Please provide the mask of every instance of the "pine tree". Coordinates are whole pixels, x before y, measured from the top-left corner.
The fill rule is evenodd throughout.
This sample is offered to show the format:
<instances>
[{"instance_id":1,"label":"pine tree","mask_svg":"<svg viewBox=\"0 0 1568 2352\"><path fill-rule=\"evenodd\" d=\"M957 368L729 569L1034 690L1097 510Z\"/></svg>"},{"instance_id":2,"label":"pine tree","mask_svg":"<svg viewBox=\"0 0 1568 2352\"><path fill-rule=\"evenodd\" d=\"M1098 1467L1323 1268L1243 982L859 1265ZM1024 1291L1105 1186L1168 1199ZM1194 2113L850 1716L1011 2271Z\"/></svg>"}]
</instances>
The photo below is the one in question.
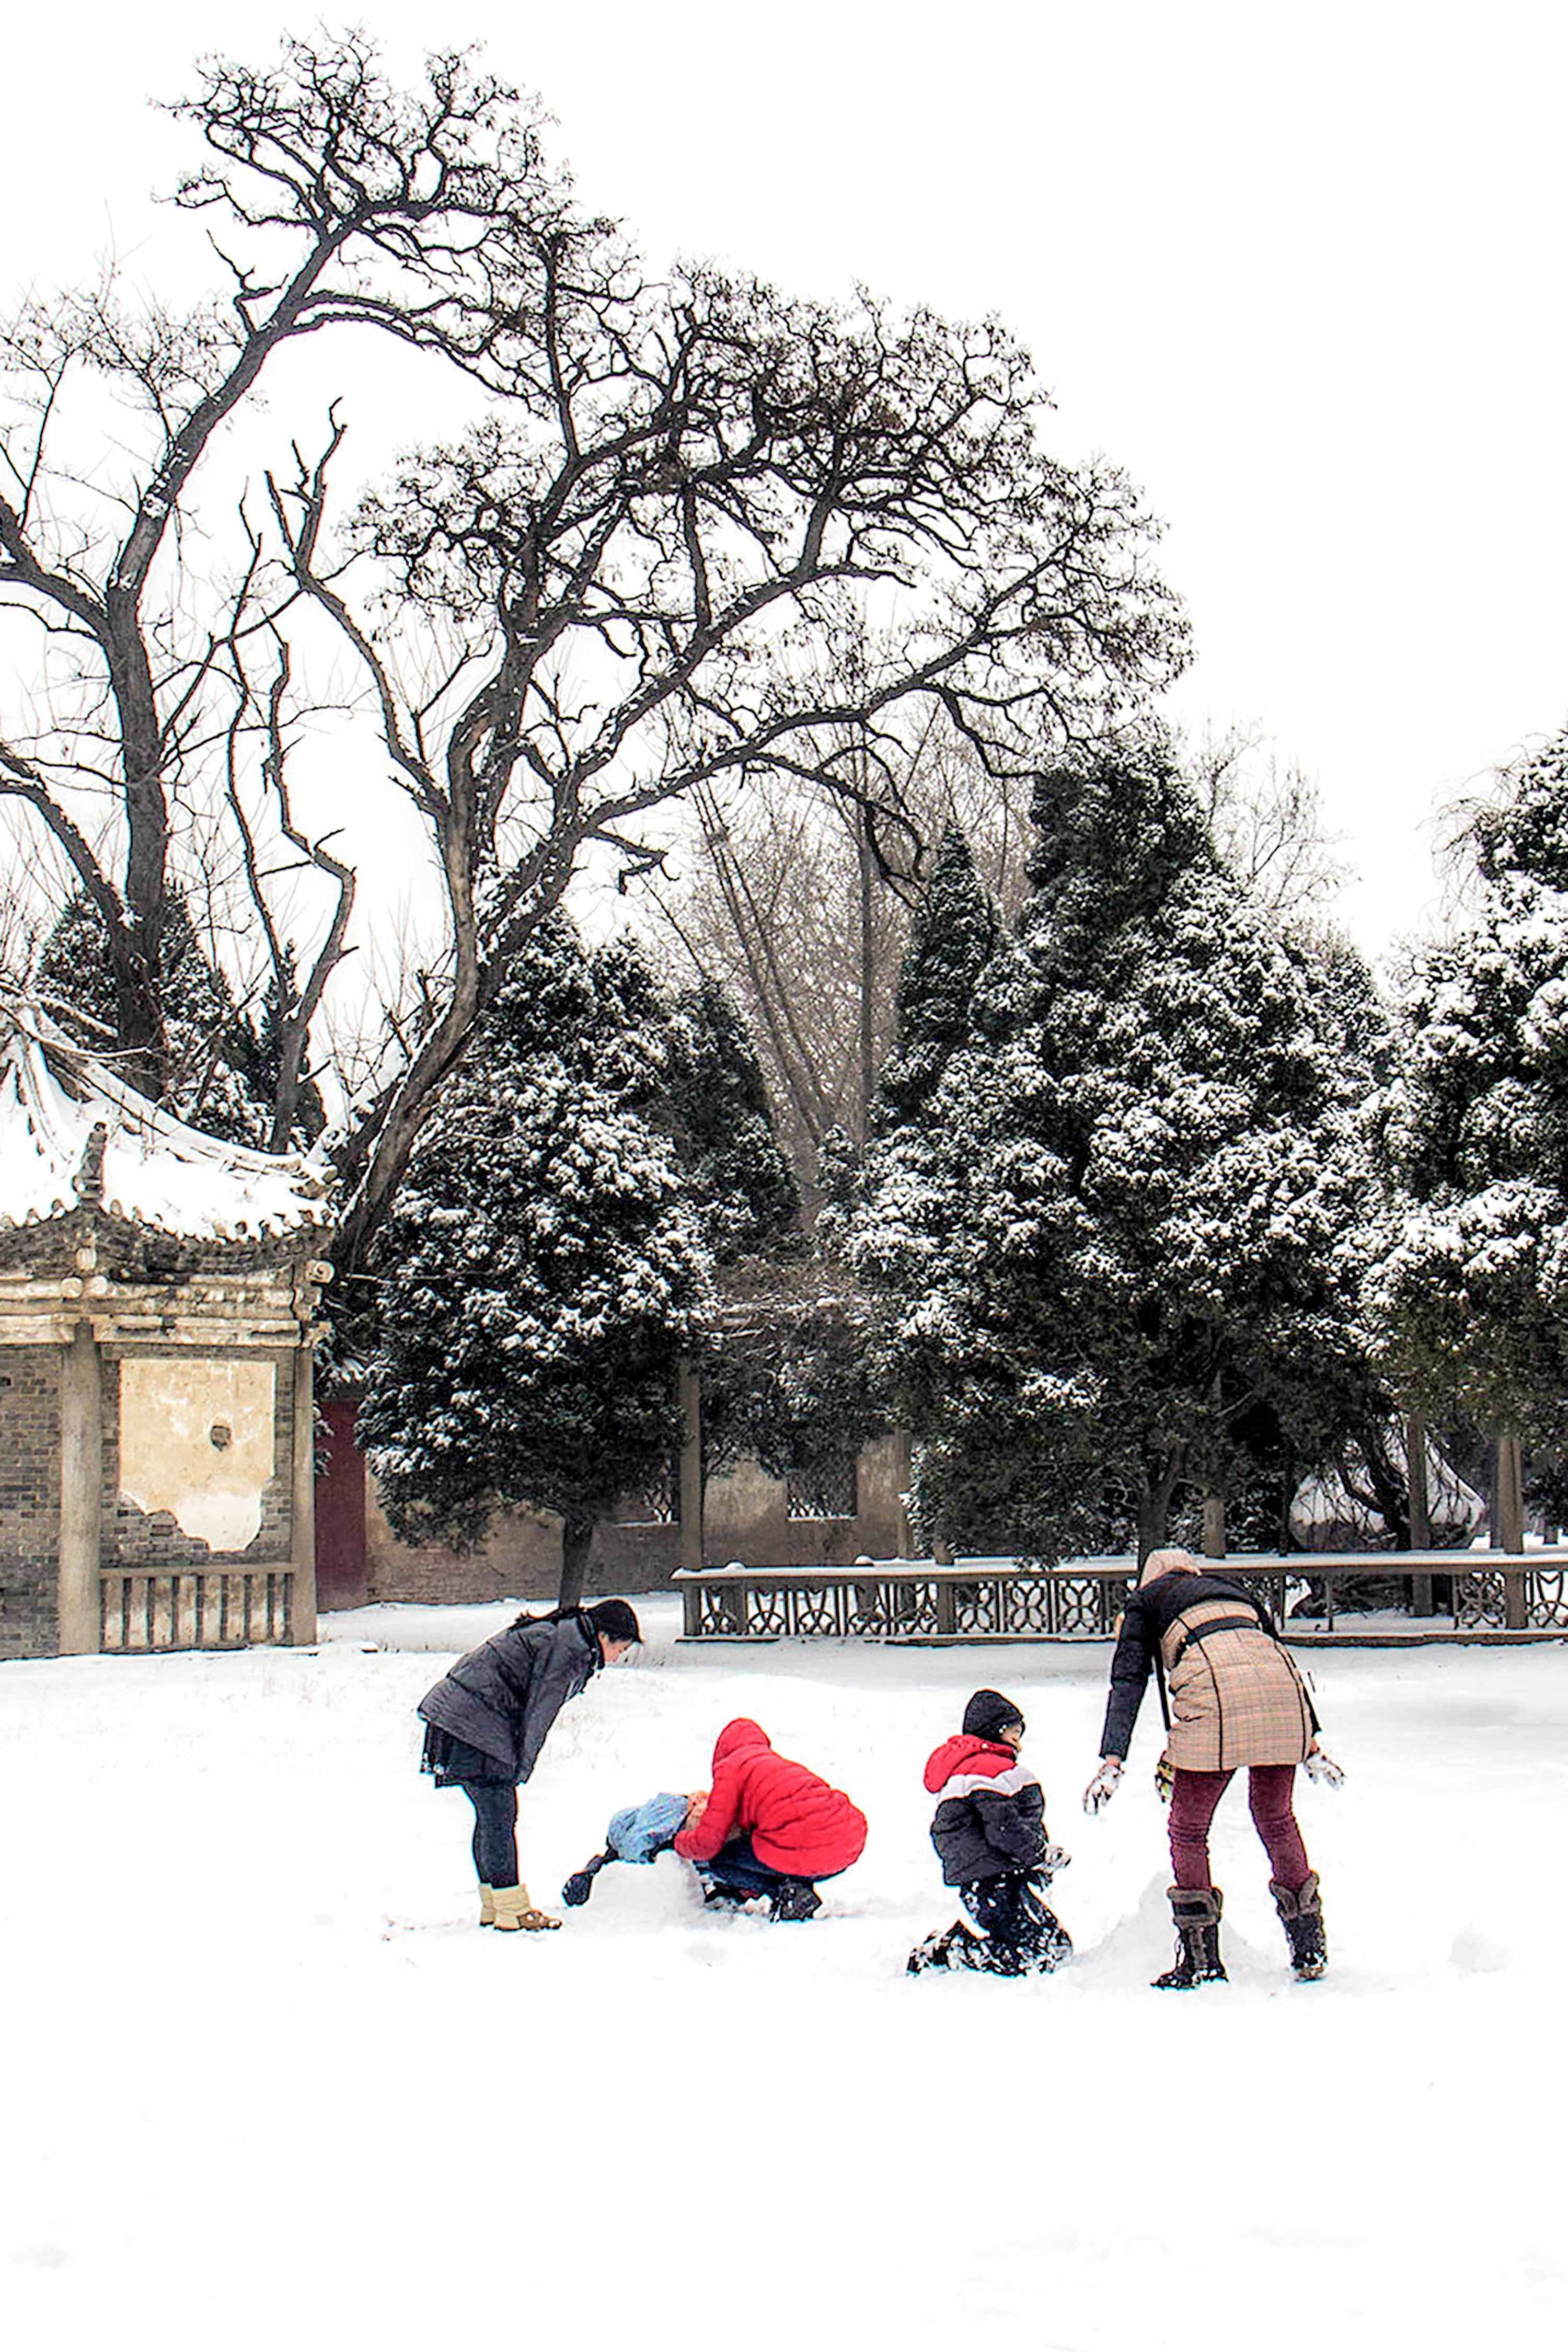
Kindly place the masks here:
<instances>
[{"instance_id":1,"label":"pine tree","mask_svg":"<svg viewBox=\"0 0 1568 2352\"><path fill-rule=\"evenodd\" d=\"M524 1503L559 1514L563 1523L562 1601L580 1594L594 1528L623 1496L664 1480L678 1440L674 1372L677 1358L691 1348L709 1263L680 1160L666 1089L667 1015L649 974L625 945L586 955L569 920L559 915L543 926L499 992L475 1054L457 1075L423 1141L380 1256L381 1326L360 1423L393 1527L403 1538L477 1541L499 1505Z\"/></svg>"},{"instance_id":2,"label":"pine tree","mask_svg":"<svg viewBox=\"0 0 1568 2352\"><path fill-rule=\"evenodd\" d=\"M670 1018L665 1087L692 1202L716 1261L721 1265L764 1251L798 1232L800 1211L799 1189L777 1137L759 1061L743 1021L723 988L706 979L675 999Z\"/></svg>"},{"instance_id":3,"label":"pine tree","mask_svg":"<svg viewBox=\"0 0 1568 2352\"><path fill-rule=\"evenodd\" d=\"M230 982L202 943L183 897L171 892L165 902L158 993L165 1013L169 1064L166 1106L181 1120L222 1140L266 1150L270 1140L278 1072L278 1003L275 981L254 1018L237 1005ZM102 1051L114 1028L116 996L102 920L90 900L79 892L68 902L42 947L34 982L57 1017L90 1050ZM317 1087L309 1083L302 1089L289 1140L291 1148L308 1149L326 1123Z\"/></svg>"},{"instance_id":4,"label":"pine tree","mask_svg":"<svg viewBox=\"0 0 1568 2352\"><path fill-rule=\"evenodd\" d=\"M1401 1389L1435 1418L1459 1415L1488 1430L1558 1446L1568 1380L1568 732L1514 773L1503 803L1479 816L1472 831L1480 902L1460 932L1416 959L1402 1002L1402 1066L1385 1100L1379 1135L1388 1190L1383 1243L1371 1284L1371 1313Z\"/></svg>"},{"instance_id":5,"label":"pine tree","mask_svg":"<svg viewBox=\"0 0 1568 2352\"><path fill-rule=\"evenodd\" d=\"M896 1029L894 1045L879 1076L874 1125L879 1133L912 1125L936 1091L951 1055L969 1039L976 987L996 952L1003 931L999 908L977 872L970 845L959 828L948 827L939 845L927 885L912 920L909 943L896 993Z\"/></svg>"},{"instance_id":6,"label":"pine tree","mask_svg":"<svg viewBox=\"0 0 1568 2352\"><path fill-rule=\"evenodd\" d=\"M952 1540L1057 1553L1135 1536L1145 1549L1164 1537L1179 1487L1224 1492L1283 1423L1294 1423L1302 1449L1329 1442L1313 1367L1354 1352L1340 1252L1359 1207L1344 1092L1299 966L1221 864L1166 748L1154 736L1040 779L1033 893L1013 940L1002 937L971 992L967 1041L951 1047L930 1098L906 1117L890 1095L867 1165L866 1202L852 1243L861 1274L887 1294L890 1370L918 1442L916 1503L927 1528Z\"/></svg>"}]
</instances>

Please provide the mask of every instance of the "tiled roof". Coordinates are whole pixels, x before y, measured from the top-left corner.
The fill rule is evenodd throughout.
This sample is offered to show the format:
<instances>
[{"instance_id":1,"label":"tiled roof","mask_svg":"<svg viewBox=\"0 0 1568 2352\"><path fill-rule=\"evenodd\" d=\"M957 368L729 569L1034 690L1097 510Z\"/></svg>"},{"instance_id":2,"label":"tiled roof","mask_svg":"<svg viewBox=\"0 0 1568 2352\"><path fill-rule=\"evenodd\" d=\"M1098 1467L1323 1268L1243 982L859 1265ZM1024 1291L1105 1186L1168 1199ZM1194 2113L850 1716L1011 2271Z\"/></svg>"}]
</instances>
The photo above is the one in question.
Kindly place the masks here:
<instances>
[{"instance_id":1,"label":"tiled roof","mask_svg":"<svg viewBox=\"0 0 1568 2352\"><path fill-rule=\"evenodd\" d=\"M303 1155L266 1153L225 1143L197 1132L150 1102L103 1063L76 1047L31 1005L0 1006L0 1227L45 1223L90 1202L129 1223L181 1238L251 1240L322 1226L329 1221L324 1172Z\"/></svg>"}]
</instances>

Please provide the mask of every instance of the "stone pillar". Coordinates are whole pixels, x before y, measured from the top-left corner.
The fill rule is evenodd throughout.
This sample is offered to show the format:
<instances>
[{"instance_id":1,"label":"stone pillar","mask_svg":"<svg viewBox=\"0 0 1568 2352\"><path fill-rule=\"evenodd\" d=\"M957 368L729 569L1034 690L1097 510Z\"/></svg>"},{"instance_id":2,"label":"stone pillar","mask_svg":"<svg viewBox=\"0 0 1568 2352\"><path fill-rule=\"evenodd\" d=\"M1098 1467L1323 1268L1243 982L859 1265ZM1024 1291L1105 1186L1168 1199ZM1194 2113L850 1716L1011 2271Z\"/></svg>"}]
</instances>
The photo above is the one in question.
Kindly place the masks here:
<instances>
[{"instance_id":1,"label":"stone pillar","mask_svg":"<svg viewBox=\"0 0 1568 2352\"><path fill-rule=\"evenodd\" d=\"M1523 1551L1523 1512L1521 1450L1519 1437L1500 1434L1497 1443L1496 1492L1499 1544L1506 1554L1520 1556ZM1524 1572L1518 1570L1504 1572L1505 1622L1509 1629L1518 1630L1525 1627L1528 1616Z\"/></svg>"},{"instance_id":2,"label":"stone pillar","mask_svg":"<svg viewBox=\"0 0 1568 2352\"><path fill-rule=\"evenodd\" d=\"M682 1360L677 1371L677 1400L682 1435L679 1460L679 1497L680 1521L678 1559L680 1568L698 1571L704 1565L701 1381L697 1367L688 1360Z\"/></svg>"},{"instance_id":3,"label":"stone pillar","mask_svg":"<svg viewBox=\"0 0 1568 2352\"><path fill-rule=\"evenodd\" d=\"M308 1338L293 1356L293 1424L291 1537L292 1601L290 1618L290 1641L297 1645L314 1643L318 1636L314 1498L315 1489L315 1444L312 1349Z\"/></svg>"},{"instance_id":4,"label":"stone pillar","mask_svg":"<svg viewBox=\"0 0 1568 2352\"><path fill-rule=\"evenodd\" d=\"M1427 1551L1431 1546L1431 1537L1427 1453L1427 1427L1420 1418L1412 1414L1403 1423L1406 1469L1410 1547L1416 1552ZM1433 1612L1433 1580L1429 1574L1413 1576L1411 1582L1411 1614L1428 1617Z\"/></svg>"},{"instance_id":5,"label":"stone pillar","mask_svg":"<svg viewBox=\"0 0 1568 2352\"><path fill-rule=\"evenodd\" d=\"M1518 1554L1523 1551L1523 1513L1521 1440L1516 1436L1500 1435L1497 1442L1496 1495L1498 1546L1506 1552Z\"/></svg>"},{"instance_id":6,"label":"stone pillar","mask_svg":"<svg viewBox=\"0 0 1568 2352\"><path fill-rule=\"evenodd\" d=\"M100 1565L103 1446L100 1362L90 1323L83 1321L61 1350L60 1388L60 1507L58 1567L58 1653L63 1655L97 1654L100 1646Z\"/></svg>"},{"instance_id":7,"label":"stone pillar","mask_svg":"<svg viewBox=\"0 0 1568 2352\"><path fill-rule=\"evenodd\" d=\"M895 1433L894 1443L894 1475L896 1482L898 1499L896 1558L906 1562L915 1557L908 1507L908 1494L913 1476L911 1440L906 1430Z\"/></svg>"},{"instance_id":8,"label":"stone pillar","mask_svg":"<svg viewBox=\"0 0 1568 2352\"><path fill-rule=\"evenodd\" d=\"M1222 1560L1226 1556L1227 1546L1226 1528L1226 1501L1223 1493L1211 1491L1205 1494L1202 1507L1202 1540L1204 1557Z\"/></svg>"}]
</instances>

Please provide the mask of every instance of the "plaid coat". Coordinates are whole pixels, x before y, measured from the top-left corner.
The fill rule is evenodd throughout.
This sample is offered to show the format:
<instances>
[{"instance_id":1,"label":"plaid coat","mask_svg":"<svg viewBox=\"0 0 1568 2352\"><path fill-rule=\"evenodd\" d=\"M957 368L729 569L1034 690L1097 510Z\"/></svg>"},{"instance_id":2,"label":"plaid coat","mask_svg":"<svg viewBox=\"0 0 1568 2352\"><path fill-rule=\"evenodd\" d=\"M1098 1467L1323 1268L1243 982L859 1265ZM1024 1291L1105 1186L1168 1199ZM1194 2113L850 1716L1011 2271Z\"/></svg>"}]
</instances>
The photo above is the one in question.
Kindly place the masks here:
<instances>
[{"instance_id":1,"label":"plaid coat","mask_svg":"<svg viewBox=\"0 0 1568 2352\"><path fill-rule=\"evenodd\" d=\"M1253 1765L1297 1764L1304 1759L1313 1736L1312 1709L1292 1657L1260 1623L1251 1628L1233 1626L1239 1609L1224 1600L1206 1600L1180 1612L1160 1639L1172 1721L1166 1748L1172 1764L1180 1769L1215 1771ZM1192 1638L1210 1623L1225 1627L1203 1638Z\"/></svg>"},{"instance_id":2,"label":"plaid coat","mask_svg":"<svg viewBox=\"0 0 1568 2352\"><path fill-rule=\"evenodd\" d=\"M1112 1686L1101 1753L1124 1757L1156 1648L1164 1664L1172 1719L1166 1751L1176 1768L1190 1770L1227 1770L1256 1764L1296 1764L1303 1760L1317 1728L1315 1716L1293 1660L1278 1641L1270 1611L1234 1580L1221 1575L1176 1571L1139 1590L1130 1598L1112 1667ZM1204 1634L1203 1628L1223 1623L1226 1629Z\"/></svg>"}]
</instances>

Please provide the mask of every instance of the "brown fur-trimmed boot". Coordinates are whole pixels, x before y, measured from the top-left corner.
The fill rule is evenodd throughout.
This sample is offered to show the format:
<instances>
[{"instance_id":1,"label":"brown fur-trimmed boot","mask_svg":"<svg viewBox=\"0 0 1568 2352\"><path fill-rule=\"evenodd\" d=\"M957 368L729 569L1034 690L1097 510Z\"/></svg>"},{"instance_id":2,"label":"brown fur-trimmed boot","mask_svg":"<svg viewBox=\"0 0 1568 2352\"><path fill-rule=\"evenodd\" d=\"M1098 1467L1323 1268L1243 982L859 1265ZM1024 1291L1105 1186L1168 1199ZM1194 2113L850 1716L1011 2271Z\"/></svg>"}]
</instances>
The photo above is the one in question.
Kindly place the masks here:
<instances>
[{"instance_id":1,"label":"brown fur-trimmed boot","mask_svg":"<svg viewBox=\"0 0 1568 2352\"><path fill-rule=\"evenodd\" d=\"M1318 1980L1326 1973L1328 1959L1318 1874L1312 1871L1300 1888L1291 1891L1277 1881L1270 1881L1270 1889L1287 1936L1292 1969L1300 1981Z\"/></svg>"},{"instance_id":2,"label":"brown fur-trimmed boot","mask_svg":"<svg viewBox=\"0 0 1568 2352\"><path fill-rule=\"evenodd\" d=\"M1219 1924L1223 1897L1218 1888L1188 1889L1173 1886L1167 1890L1176 1932L1176 1965L1153 1980L1153 1990L1189 1989L1205 1982L1228 1980L1219 1954Z\"/></svg>"},{"instance_id":3,"label":"brown fur-trimmed boot","mask_svg":"<svg viewBox=\"0 0 1568 2352\"><path fill-rule=\"evenodd\" d=\"M482 1927L496 1926L496 1913L493 1886L481 1881L479 1885L480 1906L480 1915L479 1923Z\"/></svg>"},{"instance_id":4,"label":"brown fur-trimmed boot","mask_svg":"<svg viewBox=\"0 0 1568 2352\"><path fill-rule=\"evenodd\" d=\"M495 1887L492 1891L495 1914L494 1925L497 1930L537 1932L559 1928L561 1921L533 1906L527 1885L520 1884L510 1887Z\"/></svg>"}]
</instances>

